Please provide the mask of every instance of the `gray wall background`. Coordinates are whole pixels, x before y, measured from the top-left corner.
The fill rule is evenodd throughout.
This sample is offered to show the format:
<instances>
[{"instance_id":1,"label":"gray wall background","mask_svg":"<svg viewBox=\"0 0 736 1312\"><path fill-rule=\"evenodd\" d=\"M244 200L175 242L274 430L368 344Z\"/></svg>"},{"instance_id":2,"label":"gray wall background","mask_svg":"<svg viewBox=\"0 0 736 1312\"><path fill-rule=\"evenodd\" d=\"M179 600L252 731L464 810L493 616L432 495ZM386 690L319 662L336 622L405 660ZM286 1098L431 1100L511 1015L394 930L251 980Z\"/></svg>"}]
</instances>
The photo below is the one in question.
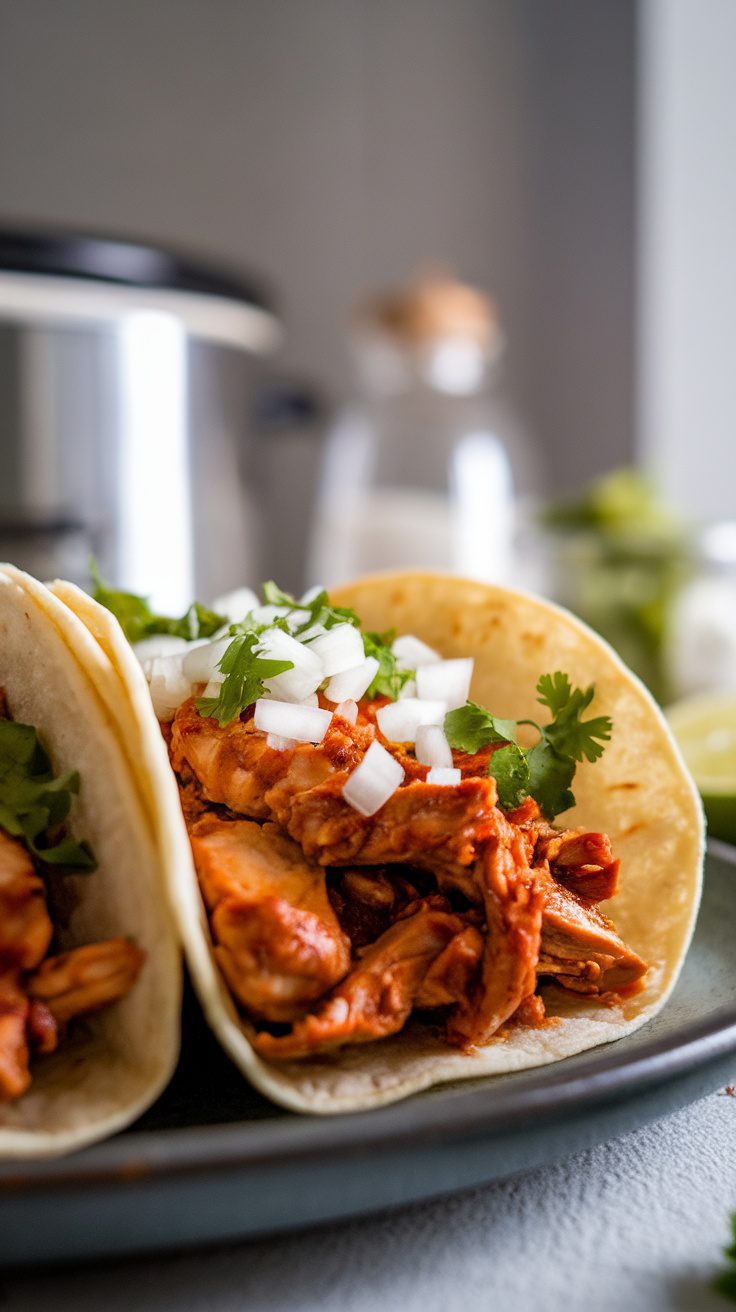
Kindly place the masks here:
<instances>
[{"instance_id":1,"label":"gray wall background","mask_svg":"<svg viewBox=\"0 0 736 1312\"><path fill-rule=\"evenodd\" d=\"M548 453L553 484L570 484L629 456L633 448L634 0L154 0L0 0L0 218L89 226L180 242L263 273L277 290L288 333L280 366L312 377L338 395L346 389L344 326L349 307L364 289L405 277L423 262L444 261L496 294L509 332L508 382Z\"/></svg>"}]
</instances>

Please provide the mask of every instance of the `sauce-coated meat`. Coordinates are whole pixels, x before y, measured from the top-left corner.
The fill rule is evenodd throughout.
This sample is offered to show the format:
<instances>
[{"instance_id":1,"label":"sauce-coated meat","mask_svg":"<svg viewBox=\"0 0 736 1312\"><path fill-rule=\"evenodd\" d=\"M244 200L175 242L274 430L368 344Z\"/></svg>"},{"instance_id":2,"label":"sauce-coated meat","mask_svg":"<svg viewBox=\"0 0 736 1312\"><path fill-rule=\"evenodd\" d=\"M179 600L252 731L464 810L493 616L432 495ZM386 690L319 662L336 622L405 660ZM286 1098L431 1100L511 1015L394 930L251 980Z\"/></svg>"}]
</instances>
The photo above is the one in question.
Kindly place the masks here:
<instances>
[{"instance_id":1,"label":"sauce-coated meat","mask_svg":"<svg viewBox=\"0 0 736 1312\"><path fill-rule=\"evenodd\" d=\"M251 821L230 821L211 818L196 823L190 836L201 889L210 914L217 961L232 991L249 1014L271 1021L288 1021L299 1015L346 974L350 964L350 942L343 933L328 898L324 870L308 862L299 848L273 824L259 825Z\"/></svg>"}]
</instances>

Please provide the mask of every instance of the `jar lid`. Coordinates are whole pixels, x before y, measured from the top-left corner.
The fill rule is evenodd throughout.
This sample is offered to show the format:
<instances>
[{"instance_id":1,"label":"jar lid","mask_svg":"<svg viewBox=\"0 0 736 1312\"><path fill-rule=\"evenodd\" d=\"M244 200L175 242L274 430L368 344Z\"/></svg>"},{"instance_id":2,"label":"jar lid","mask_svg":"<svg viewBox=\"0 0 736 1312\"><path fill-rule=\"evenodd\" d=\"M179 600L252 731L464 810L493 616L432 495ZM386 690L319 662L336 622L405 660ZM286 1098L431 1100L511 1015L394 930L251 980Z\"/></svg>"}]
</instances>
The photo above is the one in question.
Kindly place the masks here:
<instances>
[{"instance_id":1,"label":"jar lid","mask_svg":"<svg viewBox=\"0 0 736 1312\"><path fill-rule=\"evenodd\" d=\"M422 274L403 287L382 293L366 302L358 311L357 321L359 327L373 331L377 330L409 346L422 346L441 338L458 338L470 340L488 351L500 348L501 332L495 304L485 293L442 272Z\"/></svg>"}]
</instances>

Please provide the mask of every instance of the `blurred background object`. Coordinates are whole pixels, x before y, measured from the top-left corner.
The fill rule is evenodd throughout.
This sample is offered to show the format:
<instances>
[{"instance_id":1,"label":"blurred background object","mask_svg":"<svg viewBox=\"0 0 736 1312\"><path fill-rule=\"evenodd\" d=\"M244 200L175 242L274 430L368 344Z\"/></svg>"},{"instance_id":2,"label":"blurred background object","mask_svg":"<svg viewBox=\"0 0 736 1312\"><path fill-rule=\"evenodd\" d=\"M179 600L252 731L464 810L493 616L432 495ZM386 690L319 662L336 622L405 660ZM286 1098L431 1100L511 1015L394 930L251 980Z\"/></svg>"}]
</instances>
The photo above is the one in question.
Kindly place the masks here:
<instances>
[{"instance_id":1,"label":"blurred background object","mask_svg":"<svg viewBox=\"0 0 736 1312\"><path fill-rule=\"evenodd\" d=\"M352 404L339 415L329 435L324 454L310 561L310 575L330 586L376 570L406 567L446 569L498 583L514 580L513 551L518 500L542 489L540 462L514 410L499 396L498 379L504 347L503 333L493 303L479 291L442 273L432 273L370 301L359 309L352 332L357 394Z\"/></svg>"},{"instance_id":2,"label":"blurred background object","mask_svg":"<svg viewBox=\"0 0 736 1312\"><path fill-rule=\"evenodd\" d=\"M30 323L2 281L0 293L0 417L2 550L36 571L82 574L90 541L113 580L179 607L190 578L203 598L273 571L293 588L385 564L437 564L546 589L605 631L663 700L734 686L734 572L736 369L731 321L736 297L736 174L731 166L736 135L736 4L728 0L333 0L223 0L213 8L194 0L64 0L0 0L0 223L22 234L44 229L124 234L126 248L195 251L197 269L247 269L276 290L285 338L268 376L254 361L255 346L208 340L146 293L145 316L120 315L120 287L104 284L96 323ZM137 381L111 406L115 376ZM450 270L409 285L418 270Z\"/></svg>"},{"instance_id":3,"label":"blurred background object","mask_svg":"<svg viewBox=\"0 0 736 1312\"><path fill-rule=\"evenodd\" d=\"M243 279L158 248L75 233L0 229L0 553L44 578L63 575L85 583L91 552L107 577L123 579L133 590L150 593L156 604L181 611L195 595L261 572L257 501L241 471L249 457L246 420L253 358L275 347L280 329L261 293Z\"/></svg>"}]
</instances>

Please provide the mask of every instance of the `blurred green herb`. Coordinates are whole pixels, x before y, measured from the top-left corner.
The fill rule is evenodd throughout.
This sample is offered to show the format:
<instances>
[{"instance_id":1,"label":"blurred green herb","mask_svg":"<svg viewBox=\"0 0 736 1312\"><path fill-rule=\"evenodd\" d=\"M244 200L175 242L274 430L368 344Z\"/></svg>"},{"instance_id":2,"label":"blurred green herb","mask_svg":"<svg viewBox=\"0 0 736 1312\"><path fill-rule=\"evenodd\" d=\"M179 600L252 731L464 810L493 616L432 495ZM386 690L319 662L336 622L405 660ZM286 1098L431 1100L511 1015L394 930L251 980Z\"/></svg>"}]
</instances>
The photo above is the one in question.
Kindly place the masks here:
<instances>
[{"instance_id":1,"label":"blurred green herb","mask_svg":"<svg viewBox=\"0 0 736 1312\"><path fill-rule=\"evenodd\" d=\"M72 798L79 790L79 776L75 771L54 777L49 759L33 726L0 718L0 827L10 835L22 840L34 856L44 863L72 872L92 872L97 866L89 843L71 838L60 829L69 814Z\"/></svg>"},{"instance_id":2,"label":"blurred green herb","mask_svg":"<svg viewBox=\"0 0 736 1312\"><path fill-rule=\"evenodd\" d=\"M691 568L690 539L684 523L661 499L650 481L637 470L625 468L611 472L593 483L581 497L551 504L542 512L541 523L556 535L551 559L557 563L557 575L552 584L554 595L604 636L645 681L661 702L669 698L665 644L672 605Z\"/></svg>"},{"instance_id":3,"label":"blurred green herb","mask_svg":"<svg viewBox=\"0 0 736 1312\"><path fill-rule=\"evenodd\" d=\"M736 1302L736 1213L732 1213L730 1220L732 1235L732 1241L729 1246L724 1249L724 1255L729 1261L729 1268L718 1275L713 1282L713 1288L725 1297Z\"/></svg>"},{"instance_id":4,"label":"blurred green herb","mask_svg":"<svg viewBox=\"0 0 736 1312\"><path fill-rule=\"evenodd\" d=\"M113 588L101 578L96 561L93 556L88 564L93 584L92 598L114 614L121 626L129 642L135 643L155 634L167 634L191 640L210 637L227 622L227 617L220 615L197 602L193 602L181 618L163 616L153 612L146 597Z\"/></svg>"}]
</instances>

